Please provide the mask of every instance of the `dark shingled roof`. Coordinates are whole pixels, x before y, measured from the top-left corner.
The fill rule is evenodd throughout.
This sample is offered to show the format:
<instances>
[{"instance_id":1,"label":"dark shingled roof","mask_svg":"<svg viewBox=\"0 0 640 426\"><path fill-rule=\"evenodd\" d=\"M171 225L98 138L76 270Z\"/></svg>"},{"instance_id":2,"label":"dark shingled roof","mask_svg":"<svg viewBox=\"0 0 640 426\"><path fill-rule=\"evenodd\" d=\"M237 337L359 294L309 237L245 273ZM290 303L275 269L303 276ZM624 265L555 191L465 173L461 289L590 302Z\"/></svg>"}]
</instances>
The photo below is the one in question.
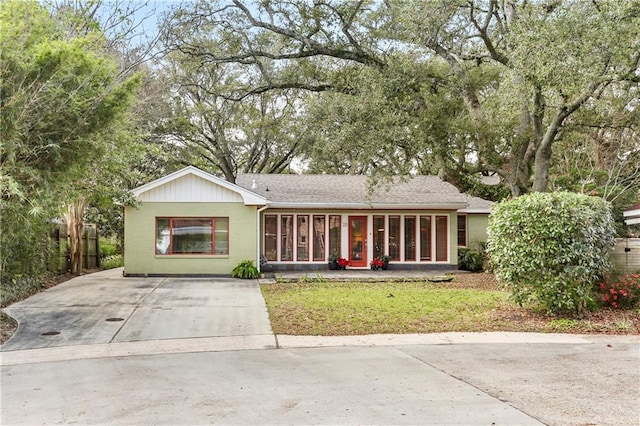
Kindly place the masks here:
<instances>
[{"instance_id":1,"label":"dark shingled roof","mask_svg":"<svg viewBox=\"0 0 640 426\"><path fill-rule=\"evenodd\" d=\"M391 182L383 182L376 184L373 192L368 195L369 182L367 176L357 175L269 174L238 174L236 184L268 199L270 205L274 207L326 207L363 208L430 208L463 209L468 207L489 208L490 202L472 197L458 191L457 188L435 176L418 176L404 180L396 178ZM258 188L253 188L254 180Z\"/></svg>"}]
</instances>

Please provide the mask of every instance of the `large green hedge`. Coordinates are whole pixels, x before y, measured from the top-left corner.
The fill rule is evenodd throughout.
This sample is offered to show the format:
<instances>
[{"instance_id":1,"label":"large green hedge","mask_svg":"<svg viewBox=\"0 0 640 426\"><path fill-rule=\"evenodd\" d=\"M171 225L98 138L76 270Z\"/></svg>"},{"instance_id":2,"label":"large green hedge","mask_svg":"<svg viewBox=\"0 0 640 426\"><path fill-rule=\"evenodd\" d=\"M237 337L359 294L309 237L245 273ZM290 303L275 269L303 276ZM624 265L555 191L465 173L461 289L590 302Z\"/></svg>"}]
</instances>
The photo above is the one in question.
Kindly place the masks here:
<instances>
[{"instance_id":1,"label":"large green hedge","mask_svg":"<svg viewBox=\"0 0 640 426\"><path fill-rule=\"evenodd\" d=\"M488 227L489 238L488 242L491 264L500 283L510 290L513 300L520 305L531 302L540 304L546 311L554 313L570 311L579 313L594 303L593 284L611 268L608 258L608 251L615 243L613 222L610 205L602 199L569 192L535 193L497 204L492 210Z\"/></svg>"}]
</instances>

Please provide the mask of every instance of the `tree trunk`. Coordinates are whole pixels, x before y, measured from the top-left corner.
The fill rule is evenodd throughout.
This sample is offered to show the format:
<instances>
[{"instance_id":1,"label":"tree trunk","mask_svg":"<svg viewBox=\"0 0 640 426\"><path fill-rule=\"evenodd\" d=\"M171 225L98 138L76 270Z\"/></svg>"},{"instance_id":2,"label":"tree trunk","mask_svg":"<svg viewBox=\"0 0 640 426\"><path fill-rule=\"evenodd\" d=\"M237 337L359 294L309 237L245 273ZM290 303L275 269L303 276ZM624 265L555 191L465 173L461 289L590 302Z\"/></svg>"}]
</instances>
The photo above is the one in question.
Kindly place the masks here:
<instances>
[{"instance_id":1,"label":"tree trunk","mask_svg":"<svg viewBox=\"0 0 640 426\"><path fill-rule=\"evenodd\" d=\"M536 150L534 164L534 178L532 186L532 192L543 192L547 191L549 179L549 170L551 162L552 152L552 146L565 118L567 115L565 109L561 109L549 125Z\"/></svg>"},{"instance_id":2,"label":"tree trunk","mask_svg":"<svg viewBox=\"0 0 640 426\"><path fill-rule=\"evenodd\" d=\"M69 237L70 249L70 266L72 274L79 274L83 269L83 262L84 240L83 241L84 226L83 219L86 207L86 198L80 198L70 203L65 214L65 219L67 227L67 232Z\"/></svg>"}]
</instances>

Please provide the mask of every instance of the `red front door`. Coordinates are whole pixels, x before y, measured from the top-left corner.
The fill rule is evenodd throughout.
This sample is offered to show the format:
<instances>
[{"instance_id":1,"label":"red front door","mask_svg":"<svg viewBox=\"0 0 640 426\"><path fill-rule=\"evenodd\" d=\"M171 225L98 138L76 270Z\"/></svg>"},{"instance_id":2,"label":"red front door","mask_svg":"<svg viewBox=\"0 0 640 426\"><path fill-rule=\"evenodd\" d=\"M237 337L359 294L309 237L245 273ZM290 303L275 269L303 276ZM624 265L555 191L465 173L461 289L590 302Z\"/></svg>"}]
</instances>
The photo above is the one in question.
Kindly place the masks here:
<instances>
[{"instance_id":1,"label":"red front door","mask_svg":"<svg viewBox=\"0 0 640 426\"><path fill-rule=\"evenodd\" d=\"M349 216L349 256L350 266L355 267L366 267L368 262L367 257L367 217L363 216Z\"/></svg>"}]
</instances>

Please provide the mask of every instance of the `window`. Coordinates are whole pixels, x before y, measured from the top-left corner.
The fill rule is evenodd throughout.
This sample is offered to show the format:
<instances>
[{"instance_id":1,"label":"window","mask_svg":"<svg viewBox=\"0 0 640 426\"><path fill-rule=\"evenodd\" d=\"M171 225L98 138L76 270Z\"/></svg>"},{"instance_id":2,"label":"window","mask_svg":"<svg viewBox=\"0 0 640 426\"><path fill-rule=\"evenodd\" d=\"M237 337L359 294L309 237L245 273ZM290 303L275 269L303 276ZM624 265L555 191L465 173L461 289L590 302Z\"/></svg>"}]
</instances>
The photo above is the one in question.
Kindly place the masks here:
<instances>
[{"instance_id":1,"label":"window","mask_svg":"<svg viewBox=\"0 0 640 426\"><path fill-rule=\"evenodd\" d=\"M405 216L404 221L405 227L404 231L405 239L405 261L416 261L416 220L415 216Z\"/></svg>"},{"instance_id":2,"label":"window","mask_svg":"<svg viewBox=\"0 0 640 426\"><path fill-rule=\"evenodd\" d=\"M431 216L420 216L420 260L425 261L431 260Z\"/></svg>"},{"instance_id":3,"label":"window","mask_svg":"<svg viewBox=\"0 0 640 426\"><path fill-rule=\"evenodd\" d=\"M313 216L313 261L323 261L326 259L325 254L325 216L324 215L320 216Z\"/></svg>"},{"instance_id":4,"label":"window","mask_svg":"<svg viewBox=\"0 0 640 426\"><path fill-rule=\"evenodd\" d=\"M448 231L447 220L448 222L447 216L435 216L436 240L436 261L447 261L448 253L447 241L448 241L447 235Z\"/></svg>"},{"instance_id":5,"label":"window","mask_svg":"<svg viewBox=\"0 0 640 426\"><path fill-rule=\"evenodd\" d=\"M329 215L329 251L330 255L335 255L339 257L341 256L341 215Z\"/></svg>"},{"instance_id":6,"label":"window","mask_svg":"<svg viewBox=\"0 0 640 426\"><path fill-rule=\"evenodd\" d=\"M373 216L373 233L374 253L374 257L379 257L386 254L385 251L385 216Z\"/></svg>"},{"instance_id":7,"label":"window","mask_svg":"<svg viewBox=\"0 0 640 426\"><path fill-rule=\"evenodd\" d=\"M309 261L309 222L308 224L309 217L305 215L298 215L297 218L297 261Z\"/></svg>"},{"instance_id":8,"label":"window","mask_svg":"<svg viewBox=\"0 0 640 426\"><path fill-rule=\"evenodd\" d=\"M229 218L156 218L156 232L155 253L159 255L189 254L218 255L229 255L229 241L228 234Z\"/></svg>"},{"instance_id":9,"label":"window","mask_svg":"<svg viewBox=\"0 0 640 426\"><path fill-rule=\"evenodd\" d=\"M465 247L467 246L467 216L458 214L457 219L457 242L458 246Z\"/></svg>"},{"instance_id":10,"label":"window","mask_svg":"<svg viewBox=\"0 0 640 426\"><path fill-rule=\"evenodd\" d=\"M389 256L391 260L400 261L400 249L401 245L400 232L400 216L389 216Z\"/></svg>"},{"instance_id":11,"label":"window","mask_svg":"<svg viewBox=\"0 0 640 426\"><path fill-rule=\"evenodd\" d=\"M281 218L281 250L280 257L282 261L293 261L293 215L282 215Z\"/></svg>"},{"instance_id":12,"label":"window","mask_svg":"<svg viewBox=\"0 0 640 426\"><path fill-rule=\"evenodd\" d=\"M265 231L264 238L264 254L269 261L277 261L277 215L265 215L265 223L264 227Z\"/></svg>"}]
</instances>

